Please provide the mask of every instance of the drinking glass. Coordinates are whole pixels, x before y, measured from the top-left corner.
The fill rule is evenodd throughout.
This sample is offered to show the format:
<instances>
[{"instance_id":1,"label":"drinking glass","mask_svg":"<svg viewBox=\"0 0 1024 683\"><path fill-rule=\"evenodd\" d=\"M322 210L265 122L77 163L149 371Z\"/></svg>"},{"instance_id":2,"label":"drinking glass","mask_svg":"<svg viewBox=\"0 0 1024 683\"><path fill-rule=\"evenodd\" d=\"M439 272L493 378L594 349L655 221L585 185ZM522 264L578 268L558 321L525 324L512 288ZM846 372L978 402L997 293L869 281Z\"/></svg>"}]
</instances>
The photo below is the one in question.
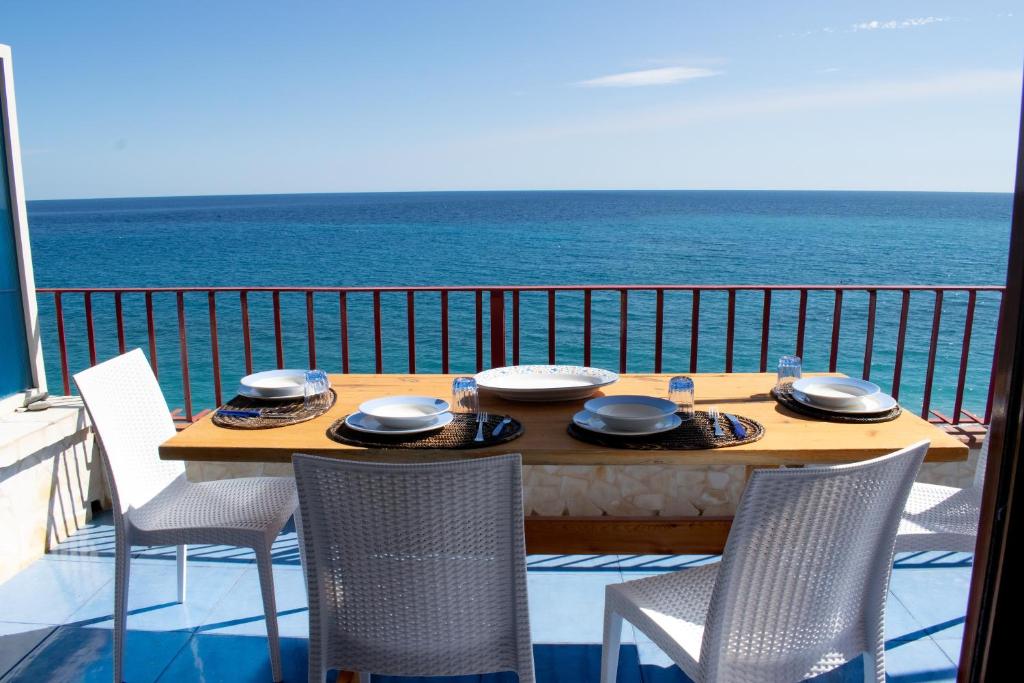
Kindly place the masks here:
<instances>
[{"instance_id":1,"label":"drinking glass","mask_svg":"<svg viewBox=\"0 0 1024 683\"><path fill-rule=\"evenodd\" d=\"M796 380L800 379L802 375L802 362L800 357L792 355L785 355L779 358L778 366L776 390L781 390L786 388Z\"/></svg>"},{"instance_id":2,"label":"drinking glass","mask_svg":"<svg viewBox=\"0 0 1024 683\"><path fill-rule=\"evenodd\" d=\"M671 378L669 382L669 394L668 399L678 406L678 413L683 421L691 420L694 416L694 382L690 377L684 376L677 376Z\"/></svg>"},{"instance_id":3,"label":"drinking glass","mask_svg":"<svg viewBox=\"0 0 1024 683\"><path fill-rule=\"evenodd\" d=\"M312 405L314 399L321 394L329 390L330 384L325 372L317 369L313 369L306 372L304 378L304 408L308 410Z\"/></svg>"},{"instance_id":4,"label":"drinking glass","mask_svg":"<svg viewBox=\"0 0 1024 683\"><path fill-rule=\"evenodd\" d=\"M475 414L479 412L479 397L477 383L473 377L457 377L453 380L452 389L452 413L466 413Z\"/></svg>"}]
</instances>

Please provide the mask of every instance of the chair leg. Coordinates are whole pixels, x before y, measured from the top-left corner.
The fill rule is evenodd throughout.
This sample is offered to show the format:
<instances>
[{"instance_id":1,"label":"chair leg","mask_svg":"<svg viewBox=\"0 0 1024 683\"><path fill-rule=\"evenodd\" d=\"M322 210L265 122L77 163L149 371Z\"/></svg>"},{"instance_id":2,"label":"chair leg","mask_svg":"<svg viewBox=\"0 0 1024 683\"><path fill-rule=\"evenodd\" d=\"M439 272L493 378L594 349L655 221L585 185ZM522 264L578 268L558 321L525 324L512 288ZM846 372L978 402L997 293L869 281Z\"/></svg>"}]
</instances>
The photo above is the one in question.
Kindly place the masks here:
<instances>
[{"instance_id":1,"label":"chair leg","mask_svg":"<svg viewBox=\"0 0 1024 683\"><path fill-rule=\"evenodd\" d=\"M328 670L323 665L321 659L315 649L315 645L314 641L310 640L310 646L308 666L308 683L326 683Z\"/></svg>"},{"instance_id":2,"label":"chair leg","mask_svg":"<svg viewBox=\"0 0 1024 683\"><path fill-rule=\"evenodd\" d=\"M622 624L622 617L606 607L605 614L601 664L600 683L615 683L617 675L617 670L621 640Z\"/></svg>"},{"instance_id":3,"label":"chair leg","mask_svg":"<svg viewBox=\"0 0 1024 683\"><path fill-rule=\"evenodd\" d=\"M177 600L179 604L183 604L186 598L187 580L187 569L186 565L187 559L187 545L178 545L176 553L177 567Z\"/></svg>"},{"instance_id":4,"label":"chair leg","mask_svg":"<svg viewBox=\"0 0 1024 683\"><path fill-rule=\"evenodd\" d=\"M114 623L113 644L114 656L113 677L114 683L120 683L124 680L123 666L126 632L127 604L129 589L131 550L131 545L125 540L118 538L115 544L115 570Z\"/></svg>"},{"instance_id":5,"label":"chair leg","mask_svg":"<svg viewBox=\"0 0 1024 683\"><path fill-rule=\"evenodd\" d=\"M255 549L257 566L259 576L264 608L273 679L276 683L282 681L283 677L280 656L280 650L276 603L271 554L269 545Z\"/></svg>"}]
</instances>

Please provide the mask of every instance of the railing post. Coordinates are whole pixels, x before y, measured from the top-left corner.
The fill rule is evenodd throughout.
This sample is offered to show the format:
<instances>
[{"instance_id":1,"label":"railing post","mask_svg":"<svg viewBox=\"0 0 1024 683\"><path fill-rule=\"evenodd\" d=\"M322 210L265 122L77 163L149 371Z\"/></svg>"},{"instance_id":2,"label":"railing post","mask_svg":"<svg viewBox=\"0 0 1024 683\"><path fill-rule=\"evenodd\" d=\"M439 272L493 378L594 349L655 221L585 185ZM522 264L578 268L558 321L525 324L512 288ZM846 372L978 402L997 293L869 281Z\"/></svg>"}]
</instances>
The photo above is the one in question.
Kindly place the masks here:
<instances>
[{"instance_id":1,"label":"railing post","mask_svg":"<svg viewBox=\"0 0 1024 683\"><path fill-rule=\"evenodd\" d=\"M65 395L70 395L70 377L65 335L63 310L61 293L59 291L54 293L55 314L59 344L63 391Z\"/></svg>"},{"instance_id":2,"label":"railing post","mask_svg":"<svg viewBox=\"0 0 1024 683\"><path fill-rule=\"evenodd\" d=\"M491 356L491 367L501 367L506 365L505 334L505 301L504 290L490 290L490 334Z\"/></svg>"}]
</instances>

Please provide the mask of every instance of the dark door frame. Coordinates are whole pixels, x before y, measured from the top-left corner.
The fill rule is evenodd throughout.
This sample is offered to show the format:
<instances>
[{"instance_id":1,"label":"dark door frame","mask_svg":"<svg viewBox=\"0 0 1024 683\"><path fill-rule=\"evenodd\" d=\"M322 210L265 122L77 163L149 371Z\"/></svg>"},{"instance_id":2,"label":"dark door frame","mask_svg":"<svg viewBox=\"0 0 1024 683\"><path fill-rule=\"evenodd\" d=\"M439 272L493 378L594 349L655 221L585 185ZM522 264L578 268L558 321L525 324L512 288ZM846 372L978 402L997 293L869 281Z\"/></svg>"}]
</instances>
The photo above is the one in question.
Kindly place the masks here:
<instances>
[{"instance_id":1,"label":"dark door frame","mask_svg":"<svg viewBox=\"0 0 1024 683\"><path fill-rule=\"evenodd\" d=\"M1024 572L1020 543L1024 533L1024 513L1018 507L1024 504L1024 474L1021 470L1022 429L1024 425L1024 293L1024 100L1022 96L1021 115L1006 286L999 322L1000 343L997 355L994 400L990 431L990 452L985 481L980 523L958 677L960 683L978 683L1005 675L1019 666L1019 646L1015 633L1019 627L1016 609L1020 604L1020 587Z\"/></svg>"}]
</instances>

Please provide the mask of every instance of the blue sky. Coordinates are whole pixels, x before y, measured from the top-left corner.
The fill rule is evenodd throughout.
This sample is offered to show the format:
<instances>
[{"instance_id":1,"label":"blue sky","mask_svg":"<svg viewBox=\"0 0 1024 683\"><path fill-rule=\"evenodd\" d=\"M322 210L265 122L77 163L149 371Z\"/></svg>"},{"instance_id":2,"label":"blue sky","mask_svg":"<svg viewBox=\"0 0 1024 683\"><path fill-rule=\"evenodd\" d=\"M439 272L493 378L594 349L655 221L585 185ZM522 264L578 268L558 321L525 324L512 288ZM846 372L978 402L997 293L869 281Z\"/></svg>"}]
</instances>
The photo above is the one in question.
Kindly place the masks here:
<instances>
[{"instance_id":1,"label":"blue sky","mask_svg":"<svg viewBox=\"0 0 1024 683\"><path fill-rule=\"evenodd\" d=\"M1024 9L1016 2L593 2L103 2L6 1L0 13L0 42L12 45L26 179L30 198L357 191L604 188L858 189L1011 191L1024 49Z\"/></svg>"}]
</instances>

